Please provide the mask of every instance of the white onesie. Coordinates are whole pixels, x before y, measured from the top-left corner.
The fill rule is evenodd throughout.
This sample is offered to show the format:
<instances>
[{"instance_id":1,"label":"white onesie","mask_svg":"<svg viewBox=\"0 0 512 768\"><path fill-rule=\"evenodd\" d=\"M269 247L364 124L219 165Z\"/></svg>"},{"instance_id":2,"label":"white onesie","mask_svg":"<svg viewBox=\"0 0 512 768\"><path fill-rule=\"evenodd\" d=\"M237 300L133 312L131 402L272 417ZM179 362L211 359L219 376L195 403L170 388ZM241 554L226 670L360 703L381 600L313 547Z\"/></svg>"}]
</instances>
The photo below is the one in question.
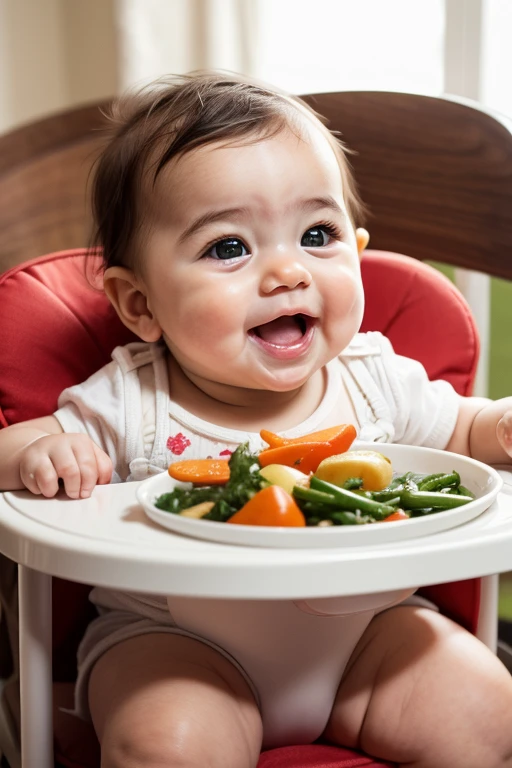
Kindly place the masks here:
<instances>
[{"instance_id":1,"label":"white onesie","mask_svg":"<svg viewBox=\"0 0 512 768\"><path fill-rule=\"evenodd\" d=\"M75 700L77 714L88 718L87 688L90 671L99 657L113 645L131 637L150 632L179 633L199 638L228 657L247 678L261 707L265 747L312 742L321 735L327 722L343 670L357 642L375 613L406 599L414 589L363 597L355 607L353 598L337 602L335 609L329 601L223 601L155 596L94 588L90 595L100 614L89 626L79 650L79 670ZM164 470L176 459L227 456L242 442L248 441L251 450L257 452L265 446L259 434L230 430L202 420L170 401L166 349L162 344L133 343L113 350L113 361L83 383L62 392L56 416L65 432L86 432L114 461L113 482L141 480ZM344 384L350 395L359 426L357 439L375 442L394 442L445 449L453 432L458 414L458 396L446 381L430 382L421 364L395 354L388 340L379 333L358 334L342 354L325 367L325 397L309 419L282 434L292 438L339 423L335 409Z\"/></svg>"}]
</instances>

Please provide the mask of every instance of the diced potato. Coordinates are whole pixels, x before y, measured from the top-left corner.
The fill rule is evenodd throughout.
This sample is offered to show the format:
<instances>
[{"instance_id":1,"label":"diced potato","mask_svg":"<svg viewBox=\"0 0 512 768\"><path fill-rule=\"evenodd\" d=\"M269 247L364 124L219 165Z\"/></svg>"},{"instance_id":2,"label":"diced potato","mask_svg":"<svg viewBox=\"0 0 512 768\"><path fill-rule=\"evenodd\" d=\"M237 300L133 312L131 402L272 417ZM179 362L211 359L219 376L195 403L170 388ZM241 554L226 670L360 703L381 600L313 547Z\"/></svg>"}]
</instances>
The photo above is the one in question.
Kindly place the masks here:
<instances>
[{"instance_id":1,"label":"diced potato","mask_svg":"<svg viewBox=\"0 0 512 768\"><path fill-rule=\"evenodd\" d=\"M273 485L277 485L281 487L290 494L292 494L293 488L297 484L309 485L309 477L298 469L279 464L270 464L260 470L260 475Z\"/></svg>"},{"instance_id":2,"label":"diced potato","mask_svg":"<svg viewBox=\"0 0 512 768\"><path fill-rule=\"evenodd\" d=\"M183 510L179 513L182 516L195 519L200 519L210 512L214 505L214 502L209 501L205 501Z\"/></svg>"},{"instance_id":3,"label":"diced potato","mask_svg":"<svg viewBox=\"0 0 512 768\"><path fill-rule=\"evenodd\" d=\"M363 482L362 490L375 491L381 490L388 486L392 479L393 472L390 460L382 454L374 451L359 451L355 450L329 457L322 461L315 472L316 477L325 481L341 486L350 478L361 478Z\"/></svg>"}]
</instances>

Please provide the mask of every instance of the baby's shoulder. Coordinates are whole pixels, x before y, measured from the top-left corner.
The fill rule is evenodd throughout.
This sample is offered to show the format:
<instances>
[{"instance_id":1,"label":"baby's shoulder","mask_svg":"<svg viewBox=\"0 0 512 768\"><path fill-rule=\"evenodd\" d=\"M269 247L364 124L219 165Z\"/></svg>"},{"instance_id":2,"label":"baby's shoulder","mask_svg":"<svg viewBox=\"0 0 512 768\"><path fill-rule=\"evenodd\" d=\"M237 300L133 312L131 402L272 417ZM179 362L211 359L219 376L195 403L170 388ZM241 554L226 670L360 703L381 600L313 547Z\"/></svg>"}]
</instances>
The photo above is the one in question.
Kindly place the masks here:
<instances>
[{"instance_id":1,"label":"baby's shoulder","mask_svg":"<svg viewBox=\"0 0 512 768\"><path fill-rule=\"evenodd\" d=\"M392 346L389 340L379 332L357 333L348 346L340 353L339 358L343 360L371 358L386 358L394 354Z\"/></svg>"},{"instance_id":2,"label":"baby's shoulder","mask_svg":"<svg viewBox=\"0 0 512 768\"><path fill-rule=\"evenodd\" d=\"M136 342L132 342L124 346L120 346L115 348L112 353L112 363L124 374L134 371L149 365L155 365L164 359L166 350L164 345L159 343Z\"/></svg>"}]
</instances>

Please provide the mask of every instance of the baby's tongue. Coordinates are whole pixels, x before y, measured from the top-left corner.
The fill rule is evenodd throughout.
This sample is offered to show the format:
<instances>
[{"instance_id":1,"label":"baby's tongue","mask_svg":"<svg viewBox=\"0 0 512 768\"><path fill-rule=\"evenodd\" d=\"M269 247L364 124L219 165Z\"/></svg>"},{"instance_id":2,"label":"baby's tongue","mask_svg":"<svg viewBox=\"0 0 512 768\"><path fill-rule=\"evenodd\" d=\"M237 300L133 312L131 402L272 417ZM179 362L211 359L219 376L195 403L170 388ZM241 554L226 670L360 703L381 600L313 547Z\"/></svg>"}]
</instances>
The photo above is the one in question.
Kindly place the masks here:
<instances>
[{"instance_id":1,"label":"baby's tongue","mask_svg":"<svg viewBox=\"0 0 512 768\"><path fill-rule=\"evenodd\" d=\"M296 319L291 316L282 316L270 322L257 327L256 332L265 342L280 346L285 346L297 343L302 337L302 332Z\"/></svg>"}]
</instances>

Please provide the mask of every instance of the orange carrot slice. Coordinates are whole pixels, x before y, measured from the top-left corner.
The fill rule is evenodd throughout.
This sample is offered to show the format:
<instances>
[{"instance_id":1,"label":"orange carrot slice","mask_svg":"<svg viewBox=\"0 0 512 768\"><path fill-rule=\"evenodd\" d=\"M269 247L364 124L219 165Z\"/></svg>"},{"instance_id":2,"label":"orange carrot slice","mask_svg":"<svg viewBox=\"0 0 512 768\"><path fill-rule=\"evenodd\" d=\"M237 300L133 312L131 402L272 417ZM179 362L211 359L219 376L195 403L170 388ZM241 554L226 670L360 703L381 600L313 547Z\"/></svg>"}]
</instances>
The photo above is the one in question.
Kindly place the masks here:
<instances>
[{"instance_id":1,"label":"orange carrot slice","mask_svg":"<svg viewBox=\"0 0 512 768\"><path fill-rule=\"evenodd\" d=\"M279 486L271 485L258 492L237 512L227 520L227 523L246 525L268 526L305 527L305 518L292 496Z\"/></svg>"},{"instance_id":2,"label":"orange carrot slice","mask_svg":"<svg viewBox=\"0 0 512 768\"><path fill-rule=\"evenodd\" d=\"M286 438L267 430L261 430L260 435L263 440L268 443L269 447L277 447L285 445L290 445L299 443L322 442L329 442L338 437L339 433L345 434L347 427L354 429L352 425L343 424L321 430L296 438Z\"/></svg>"},{"instance_id":3,"label":"orange carrot slice","mask_svg":"<svg viewBox=\"0 0 512 768\"><path fill-rule=\"evenodd\" d=\"M260 432L260 437L268 444L270 448L278 447L286 444L286 439L277 434L267 430L263 429Z\"/></svg>"},{"instance_id":4,"label":"orange carrot slice","mask_svg":"<svg viewBox=\"0 0 512 768\"><path fill-rule=\"evenodd\" d=\"M192 482L197 484L218 485L225 484L229 479L230 473L228 460L220 459L191 459L175 462L169 465L168 472L171 477L177 480L185 482Z\"/></svg>"},{"instance_id":5,"label":"orange carrot slice","mask_svg":"<svg viewBox=\"0 0 512 768\"><path fill-rule=\"evenodd\" d=\"M275 463L294 467L305 473L315 472L321 461L330 456L346 452L356 437L356 431L354 425L346 424L332 429L330 439L323 442L299 439L288 444L266 449L259 454L259 461L262 467ZM327 429L322 432L327 433Z\"/></svg>"},{"instance_id":6,"label":"orange carrot slice","mask_svg":"<svg viewBox=\"0 0 512 768\"><path fill-rule=\"evenodd\" d=\"M306 474L316 469L321 459L316 463L316 454L326 448L326 444L313 442L281 446L267 449L261 452L258 457L260 465L264 467L270 464L280 464L298 469Z\"/></svg>"}]
</instances>

